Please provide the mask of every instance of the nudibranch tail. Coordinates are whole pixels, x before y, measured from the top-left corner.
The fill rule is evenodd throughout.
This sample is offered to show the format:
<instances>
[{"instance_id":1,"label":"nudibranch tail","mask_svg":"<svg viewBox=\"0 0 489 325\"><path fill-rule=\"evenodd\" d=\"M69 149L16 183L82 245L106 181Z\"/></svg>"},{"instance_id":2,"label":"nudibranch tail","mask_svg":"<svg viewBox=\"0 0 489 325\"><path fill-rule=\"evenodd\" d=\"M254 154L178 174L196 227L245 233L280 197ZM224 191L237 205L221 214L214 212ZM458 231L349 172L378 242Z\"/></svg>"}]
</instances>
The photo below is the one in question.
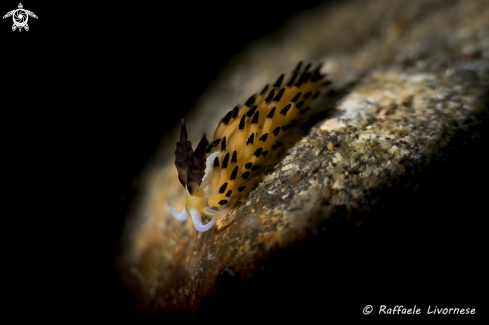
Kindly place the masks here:
<instances>
[{"instance_id":1,"label":"nudibranch tail","mask_svg":"<svg viewBox=\"0 0 489 325\"><path fill-rule=\"evenodd\" d=\"M194 152L191 143L187 138L187 132L183 118L181 123L180 141L176 143L175 160L179 179L187 192L187 202L184 210L180 214L170 205L171 214L179 220L184 220L190 213L195 227L198 231L205 231L212 227L218 218L225 216L238 200L252 189L258 175L264 171L278 151L277 149L283 144L280 140L290 130L300 123L313 100L318 97L322 88L331 82L322 80L326 76L320 74L321 64L314 70L310 72L311 63L304 67L299 63L289 76L282 74L271 86L267 84L261 92L250 97L243 106L237 105L222 118L215 131L213 140L209 145L205 133ZM201 215L206 215L212 218L208 224L202 226Z\"/></svg>"}]
</instances>

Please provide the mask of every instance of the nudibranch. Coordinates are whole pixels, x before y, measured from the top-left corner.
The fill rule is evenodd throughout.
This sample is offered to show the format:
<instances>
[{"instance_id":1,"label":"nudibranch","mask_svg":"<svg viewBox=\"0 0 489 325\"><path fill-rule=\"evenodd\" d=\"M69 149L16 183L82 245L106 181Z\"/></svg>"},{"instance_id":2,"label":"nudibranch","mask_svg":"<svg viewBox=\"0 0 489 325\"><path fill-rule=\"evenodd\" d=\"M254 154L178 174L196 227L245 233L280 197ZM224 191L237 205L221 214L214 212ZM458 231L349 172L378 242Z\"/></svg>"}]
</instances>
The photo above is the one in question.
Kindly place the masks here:
<instances>
[{"instance_id":1,"label":"nudibranch","mask_svg":"<svg viewBox=\"0 0 489 325\"><path fill-rule=\"evenodd\" d=\"M194 152L191 142L187 140L187 130L183 119L181 119L180 141L176 143L175 162L179 179L187 194L187 203L180 213L169 204L170 211L175 218L182 221L191 216L196 230L203 232L211 228L218 218L224 217L242 196L246 195L253 187L254 181L264 169L278 147L283 144L279 140L298 124L309 108L309 104L317 97L324 86L329 84L320 73L321 64L314 71L309 71L311 63L301 69L302 61L287 77L283 73L270 87L268 83L259 94L252 95L243 106L237 105L223 117L216 128L212 142L208 143L205 133ZM202 224L202 214L212 219L206 224Z\"/></svg>"}]
</instances>

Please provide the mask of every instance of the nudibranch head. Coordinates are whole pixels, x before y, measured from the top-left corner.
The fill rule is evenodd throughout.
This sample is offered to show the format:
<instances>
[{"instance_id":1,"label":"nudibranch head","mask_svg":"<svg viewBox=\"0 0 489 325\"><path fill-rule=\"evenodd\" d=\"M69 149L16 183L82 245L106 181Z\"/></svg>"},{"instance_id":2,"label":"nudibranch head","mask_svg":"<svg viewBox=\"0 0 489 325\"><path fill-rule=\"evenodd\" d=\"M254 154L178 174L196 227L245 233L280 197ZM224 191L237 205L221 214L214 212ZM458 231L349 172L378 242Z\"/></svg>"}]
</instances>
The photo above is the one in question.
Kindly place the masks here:
<instances>
[{"instance_id":1,"label":"nudibranch head","mask_svg":"<svg viewBox=\"0 0 489 325\"><path fill-rule=\"evenodd\" d=\"M271 87L267 84L261 92L250 97L243 106L237 105L221 119L215 131L213 141L209 144L205 133L194 152L191 143L187 138L186 126L182 118L181 123L180 141L176 143L175 160L179 180L187 192L187 203L180 214L170 205L171 214L179 220L184 220L190 215L197 231L205 231L212 227L218 218L224 217L232 208L242 195L246 195L253 187L254 180L261 173L276 149L283 144L279 140L291 129L298 124L309 108L309 104L318 96L323 86L329 84L319 72L321 64L313 71L309 71L310 63L302 71L300 63L286 79L283 73ZM201 219L202 214L213 218L204 226Z\"/></svg>"},{"instance_id":2,"label":"nudibranch head","mask_svg":"<svg viewBox=\"0 0 489 325\"><path fill-rule=\"evenodd\" d=\"M191 195L188 189L186 190L187 196L187 201L185 207L185 209L189 215L190 213L190 209L195 209L201 214L203 214L204 208L208 206L207 204L208 200L203 191L199 186L198 188L194 189L193 195L192 193Z\"/></svg>"}]
</instances>

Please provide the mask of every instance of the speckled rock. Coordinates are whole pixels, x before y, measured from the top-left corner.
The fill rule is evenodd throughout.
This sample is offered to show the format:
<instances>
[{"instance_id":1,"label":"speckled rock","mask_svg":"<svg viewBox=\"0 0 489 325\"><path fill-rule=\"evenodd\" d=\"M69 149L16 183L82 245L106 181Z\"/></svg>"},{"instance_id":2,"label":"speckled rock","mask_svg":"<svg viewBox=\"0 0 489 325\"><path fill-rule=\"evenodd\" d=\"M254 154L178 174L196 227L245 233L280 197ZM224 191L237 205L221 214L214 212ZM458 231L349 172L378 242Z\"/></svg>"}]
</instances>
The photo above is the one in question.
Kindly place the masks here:
<instances>
[{"instance_id":1,"label":"speckled rock","mask_svg":"<svg viewBox=\"0 0 489 325\"><path fill-rule=\"evenodd\" d=\"M439 158L459 151L476 137L473 129L485 124L489 83L489 6L482 1L397 1L377 0L366 2L360 0L319 7L296 18L272 39L260 41L247 50L226 71L186 118L190 138L195 144L204 130L211 134L217 122L228 110L284 71L288 71L300 60L324 61L323 70L333 82L333 91L314 105L315 113L308 124L284 141L284 151L278 162L262 176L255 189L208 232L196 233L190 220L183 223L173 219L166 204L170 202L179 209L185 205L185 193L178 180L173 161L174 144L177 140L177 127L147 172L143 180L144 196L140 197L125 228L119 265L122 280L138 299L140 310L146 312L213 312L225 307L238 310L230 301L237 300L241 305L261 309L247 300L268 301L260 295L287 303L287 294L316 292L313 287L329 288L329 282L319 278L326 274L335 282L335 268L350 274L350 268L340 264L353 266L368 265L362 255L351 255L357 262L345 262L344 256L364 243L356 237L356 229L367 227L370 219L394 218L403 211L374 208L398 189L408 187L414 194L419 177L439 168ZM398 204L409 206L414 196L396 197ZM259 286L274 279L278 281L262 291ZM303 292L299 281L308 275L312 276L307 281ZM323 269L319 267L318 259L330 263ZM340 245L344 235L352 241ZM374 229L380 224L373 222L369 229ZM337 287L329 292L345 292ZM384 223L378 229L390 229ZM322 271L301 271L315 268ZM351 283L343 276L343 283Z\"/></svg>"}]
</instances>

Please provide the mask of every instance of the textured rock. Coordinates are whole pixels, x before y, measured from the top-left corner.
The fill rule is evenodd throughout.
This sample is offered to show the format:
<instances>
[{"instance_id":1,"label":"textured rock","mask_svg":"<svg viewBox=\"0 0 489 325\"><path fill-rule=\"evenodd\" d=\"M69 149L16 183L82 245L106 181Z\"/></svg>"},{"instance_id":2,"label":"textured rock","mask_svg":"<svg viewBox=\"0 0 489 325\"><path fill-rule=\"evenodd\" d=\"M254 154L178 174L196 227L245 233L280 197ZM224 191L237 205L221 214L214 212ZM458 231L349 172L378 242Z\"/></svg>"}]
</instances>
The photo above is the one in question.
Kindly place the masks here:
<instances>
[{"instance_id":1,"label":"textured rock","mask_svg":"<svg viewBox=\"0 0 489 325\"><path fill-rule=\"evenodd\" d=\"M174 144L178 137L176 128L152 166L147 171L143 183L145 192L133 210L125 229L119 267L122 280L138 298L140 310L147 312L208 312L239 309L232 301L255 310L266 309L266 301L279 301L286 306L296 306L294 299L318 302L317 298L298 298L297 294L317 294L315 287L337 294L345 292L335 279L339 278L346 288L374 289L373 284L365 286L352 284L356 266L363 281L381 269L369 270L372 264L383 267L389 264L360 253L363 244L370 249L388 249L391 244L419 251L419 247L395 238L412 239L410 235L401 235L400 226L412 232L421 227L432 230L440 222L429 207L420 212L429 220L413 221L414 215L405 215L417 197L419 182L444 169L446 157L454 157L454 153L477 152L476 142L487 141L480 133L487 124L486 113L489 84L489 7L482 1L356 1L319 7L298 17L273 38L256 43L228 68L186 119L190 138L195 144L204 130L211 134L220 118L231 108L301 60L324 61L322 72L329 75L335 91L315 104L315 116L303 129L287 139L280 161L264 175L254 190L209 232L197 233L189 220L183 223L172 218L166 204L170 202L179 209L185 205L185 193L178 180L173 161ZM373 244L373 234L381 234L385 230L392 232L381 245ZM414 267L416 260L408 257L409 264L402 267L404 273ZM464 167L467 163L468 153L459 161ZM418 234L425 244L430 236ZM448 170L457 164L450 160ZM391 276L375 277L377 281ZM395 264L403 260L387 260Z\"/></svg>"}]
</instances>

